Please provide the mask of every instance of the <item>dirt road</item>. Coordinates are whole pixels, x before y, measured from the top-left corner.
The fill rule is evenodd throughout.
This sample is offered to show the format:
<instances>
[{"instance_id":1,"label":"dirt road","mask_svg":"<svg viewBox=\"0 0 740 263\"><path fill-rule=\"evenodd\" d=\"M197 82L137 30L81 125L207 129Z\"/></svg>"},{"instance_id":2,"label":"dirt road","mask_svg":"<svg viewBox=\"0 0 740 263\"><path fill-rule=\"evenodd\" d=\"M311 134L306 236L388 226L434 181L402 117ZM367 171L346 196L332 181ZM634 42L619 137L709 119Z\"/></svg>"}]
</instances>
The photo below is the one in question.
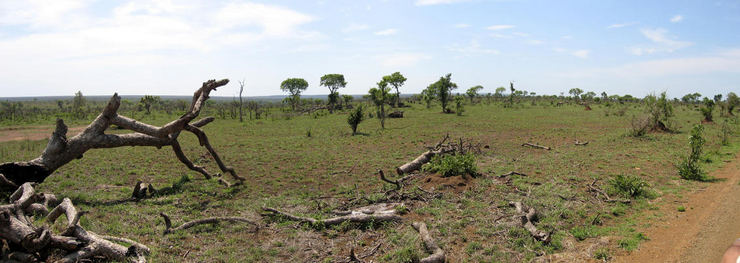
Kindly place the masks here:
<instances>
[{"instance_id":1,"label":"dirt road","mask_svg":"<svg viewBox=\"0 0 740 263\"><path fill-rule=\"evenodd\" d=\"M40 140L48 138L51 134L53 132L54 126L29 126L27 127L8 127L0 129L0 142L14 141L21 140ZM86 127L73 127L68 130L67 136L70 137L76 135Z\"/></svg>"},{"instance_id":2,"label":"dirt road","mask_svg":"<svg viewBox=\"0 0 740 263\"><path fill-rule=\"evenodd\" d=\"M686 196L685 201L668 200L659 210L665 215L658 222L654 222L652 228L641 230L651 239L641 244L638 250L629 255L616 258L616 262L720 262L725 249L736 239L740 237L740 172L740 154L735 159L711 175L724 180L718 182L706 183L706 188ZM686 212L678 212L677 206L685 206Z\"/></svg>"}]
</instances>

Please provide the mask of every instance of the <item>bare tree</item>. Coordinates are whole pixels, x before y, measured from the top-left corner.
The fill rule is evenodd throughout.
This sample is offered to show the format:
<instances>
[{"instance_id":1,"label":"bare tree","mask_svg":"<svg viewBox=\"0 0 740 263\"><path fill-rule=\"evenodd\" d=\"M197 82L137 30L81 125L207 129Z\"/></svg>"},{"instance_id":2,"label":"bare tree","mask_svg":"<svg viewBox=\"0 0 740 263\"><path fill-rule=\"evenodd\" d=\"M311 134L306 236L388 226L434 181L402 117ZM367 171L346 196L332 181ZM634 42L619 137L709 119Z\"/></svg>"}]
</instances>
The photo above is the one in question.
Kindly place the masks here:
<instances>
[{"instance_id":1,"label":"bare tree","mask_svg":"<svg viewBox=\"0 0 740 263\"><path fill-rule=\"evenodd\" d=\"M242 95L245 83L245 80L241 80L243 81L239 81L240 88L239 95L239 118L240 122L243 122L243 116L242 112L243 104Z\"/></svg>"},{"instance_id":2,"label":"bare tree","mask_svg":"<svg viewBox=\"0 0 740 263\"><path fill-rule=\"evenodd\" d=\"M30 161L11 162L0 164L0 182L12 186L17 186L27 182L42 182L56 170L73 160L82 158L84 153L90 149L119 147L126 146L152 146L156 147L171 146L177 158L189 168L202 174L209 179L214 176L202 167L194 165L184 154L177 139L181 131L187 131L196 135L201 145L207 149L223 172L229 172L231 176L240 182L244 180L236 174L233 168L224 165L214 148L210 144L205 133L201 128L214 120L211 116L191 123L199 114L211 91L228 83L228 79L218 80L210 80L203 83L201 88L195 91L189 110L179 118L159 127L137 121L133 119L117 114L121 101L117 93L113 95L100 115L79 134L67 140L67 127L61 119L57 120L56 127L42 155ZM105 130L112 124L135 132L125 134L105 134ZM219 179L223 183L229 185L225 180Z\"/></svg>"}]
</instances>

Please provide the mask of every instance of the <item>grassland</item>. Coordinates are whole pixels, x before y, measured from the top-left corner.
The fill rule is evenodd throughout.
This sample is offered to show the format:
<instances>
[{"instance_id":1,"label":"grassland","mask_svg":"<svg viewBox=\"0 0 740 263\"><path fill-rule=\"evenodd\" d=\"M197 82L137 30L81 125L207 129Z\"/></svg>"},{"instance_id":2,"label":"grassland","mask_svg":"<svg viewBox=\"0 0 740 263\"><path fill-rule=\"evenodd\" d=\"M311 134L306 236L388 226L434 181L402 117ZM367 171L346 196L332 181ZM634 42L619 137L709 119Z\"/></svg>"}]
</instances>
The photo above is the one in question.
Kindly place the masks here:
<instances>
[{"instance_id":1,"label":"grassland","mask_svg":"<svg viewBox=\"0 0 740 263\"><path fill-rule=\"evenodd\" d=\"M640 241L649 238L636 230L659 219L661 215L652 213L666 196L679 197L708 183L680 180L674 166L687 152L688 129L703 118L692 106L676 106L677 133L651 133L641 139L628 136L631 117L643 113L640 103L615 106L593 105L591 112L578 105L555 107L548 103L533 105L527 102L508 109L499 104L467 105L464 116L439 113L439 107L428 109L418 103L404 109L406 118L386 120L386 129L381 129L377 118L360 123L357 136L351 136L346 113L271 118L242 122L230 119L219 119L204 129L226 163L249 180L244 185L228 189L185 168L169 149L142 147L92 150L82 158L61 168L36 189L71 198L80 209L90 212L81 219L82 226L95 232L131 238L151 246L153 262L331 262L345 259L353 246L359 255L381 244L377 252L367 258L382 262L407 262L426 256L418 236L408 222L318 228L260 215L260 207L277 207L300 215L322 217L351 199L362 197L372 200L391 186L378 180L375 170L382 169L390 173L395 167L412 159L447 134L454 138L466 138L487 146L478 157L478 169L483 175L474 179L451 181L430 180L436 175L424 174L413 183L428 191L441 192L441 198L426 201L409 201L404 219L425 221L452 262L521 262L541 255L585 250L591 243L599 246L587 256L601 259L636 248ZM587 187L594 180L609 192L608 181L618 175L635 175L649 184L649 193L629 204L607 203L594 197ZM160 211L169 214L176 223L211 216L241 215L263 225L256 233L249 224L205 225L163 236L164 223L159 216ZM712 171L734 157L740 146L735 136L728 147L719 145L719 125L707 123L704 168ZM540 213L538 227L554 233L552 243L543 244L533 239L512 217L515 213L508 201L522 201ZM0 158L3 162L33 159L43 150L46 140L0 142ZM195 136L182 135L183 150L197 163L216 171L216 166L198 145ZM140 180L166 189L153 198L134 202L122 201L130 196L133 185ZM148 123L162 124L176 117L159 113L142 119ZM551 151L521 147L525 141L553 147ZM518 171L528 175L501 179L496 176L511 171ZM626 107L624 116L608 115L616 107ZM590 142L585 146L574 145L575 140ZM716 117L716 123L720 123L726 118Z\"/></svg>"}]
</instances>

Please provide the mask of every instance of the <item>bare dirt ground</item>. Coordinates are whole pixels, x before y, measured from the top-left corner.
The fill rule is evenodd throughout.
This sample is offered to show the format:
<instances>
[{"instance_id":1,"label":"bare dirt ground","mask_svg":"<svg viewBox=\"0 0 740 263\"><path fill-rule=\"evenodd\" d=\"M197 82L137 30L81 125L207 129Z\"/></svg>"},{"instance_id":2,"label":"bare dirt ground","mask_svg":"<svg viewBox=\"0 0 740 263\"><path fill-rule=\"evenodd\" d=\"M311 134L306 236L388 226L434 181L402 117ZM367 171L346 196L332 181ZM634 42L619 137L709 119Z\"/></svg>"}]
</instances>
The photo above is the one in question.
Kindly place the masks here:
<instances>
[{"instance_id":1,"label":"bare dirt ground","mask_svg":"<svg viewBox=\"0 0 740 263\"><path fill-rule=\"evenodd\" d=\"M26 127L8 127L0 128L0 142L14 141L23 140L40 140L48 138L51 134L53 132L54 126L28 126ZM68 135L69 137L73 136L77 134L85 128L83 125L79 127L75 127L69 128Z\"/></svg>"},{"instance_id":2,"label":"bare dirt ground","mask_svg":"<svg viewBox=\"0 0 740 263\"><path fill-rule=\"evenodd\" d=\"M740 177L740 154L732 161L711 175L722 180L717 182L707 183L705 188L688 195L683 200L669 200L658 210L665 215L658 222L654 222L650 228L642 230L650 240L643 243L638 250L630 254L615 258L617 262L719 262L725 250L735 239L740 238ZM686 212L678 212L678 206L686 207Z\"/></svg>"}]
</instances>

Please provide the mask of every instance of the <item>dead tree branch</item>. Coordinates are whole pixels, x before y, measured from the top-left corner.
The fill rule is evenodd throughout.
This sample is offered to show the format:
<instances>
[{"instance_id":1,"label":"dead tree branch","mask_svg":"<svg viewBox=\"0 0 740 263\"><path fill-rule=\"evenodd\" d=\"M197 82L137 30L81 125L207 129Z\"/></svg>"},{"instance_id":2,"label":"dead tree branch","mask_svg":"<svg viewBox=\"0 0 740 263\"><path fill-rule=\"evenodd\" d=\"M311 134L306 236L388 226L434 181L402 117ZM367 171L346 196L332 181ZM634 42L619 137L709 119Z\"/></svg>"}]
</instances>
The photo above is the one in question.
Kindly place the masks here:
<instances>
[{"instance_id":1,"label":"dead tree branch","mask_svg":"<svg viewBox=\"0 0 740 263\"><path fill-rule=\"evenodd\" d=\"M255 226L255 232L259 227L259 225L246 218L242 217L212 217L190 221L186 222L179 226L173 228L171 221L169 216L162 212L159 214L163 219L165 223L165 229L162 234L165 235L173 232L190 228L198 225L205 224L215 224L223 221L230 222L245 222L251 224Z\"/></svg>"},{"instance_id":2,"label":"dead tree branch","mask_svg":"<svg viewBox=\"0 0 740 263\"><path fill-rule=\"evenodd\" d=\"M500 175L499 178L502 178L513 175L525 176L529 176L526 174L514 171L510 171L510 172Z\"/></svg>"},{"instance_id":3,"label":"dead tree branch","mask_svg":"<svg viewBox=\"0 0 740 263\"><path fill-rule=\"evenodd\" d=\"M579 146L583 146L588 145L589 141L581 142L578 140L576 140L575 143L575 145Z\"/></svg>"},{"instance_id":4,"label":"dead tree branch","mask_svg":"<svg viewBox=\"0 0 740 263\"><path fill-rule=\"evenodd\" d=\"M218 80L210 80L203 83L202 87L195 91L189 110L179 118L159 127L137 121L117 113L122 100L117 93L113 95L104 109L81 133L68 139L67 134L68 129L61 118L57 120L55 130L52 134L46 147L40 156L30 161L11 162L0 164L0 174L4 175L0 182L6 185L20 185L27 182L42 182L55 171L59 168L73 160L82 158L84 153L91 149L110 148L129 146L151 146L159 148L170 145L178 159L190 169L198 172L209 178L214 176L202 167L194 165L184 154L177 139L182 131L189 131L198 137L201 146L204 146L215 160L222 172L227 172L235 179L241 182L244 178L239 177L231 167L225 166L208 140L207 136L200 128L213 121L212 117L194 121L198 116L211 91L228 83L228 79ZM127 134L105 134L105 130L112 125L133 131Z\"/></svg>"},{"instance_id":5,"label":"dead tree branch","mask_svg":"<svg viewBox=\"0 0 740 263\"><path fill-rule=\"evenodd\" d=\"M509 205L515 207L517 213L519 213L520 223L536 240L544 242L549 244L551 236L550 233L545 232L537 229L533 222L536 221L536 210L530 207L526 207L520 202L510 202Z\"/></svg>"},{"instance_id":6,"label":"dead tree branch","mask_svg":"<svg viewBox=\"0 0 740 263\"><path fill-rule=\"evenodd\" d=\"M430 255L420 260L421 263L445 263L445 254L443 250L439 247L431 236L429 232L425 223L421 222L415 222L411 224L418 232L424 244L424 246Z\"/></svg>"},{"instance_id":7,"label":"dead tree branch","mask_svg":"<svg viewBox=\"0 0 740 263\"><path fill-rule=\"evenodd\" d=\"M10 204L0 206L0 239L9 244L11 250L2 260L13 260L23 262L46 262L49 255L62 255L56 262L71 263L103 258L108 260L119 261L146 262L145 256L151 251L146 246L131 240L118 237L102 236L85 230L78 224L80 218L84 213L77 210L69 199L65 198L62 202L49 212L46 218L46 223L53 224L63 213L67 219L66 227L61 234L55 234L47 226L39 227L34 226L29 218L30 213L48 211L47 205L56 201L56 196L49 194L37 194L30 183L23 183L10 197ZM112 241L132 244L128 248Z\"/></svg>"},{"instance_id":8,"label":"dead tree branch","mask_svg":"<svg viewBox=\"0 0 740 263\"><path fill-rule=\"evenodd\" d=\"M527 143L522 144L522 146L527 146L529 147L542 149L547 150L551 150L551 148L546 146L539 145L530 143L527 142Z\"/></svg>"},{"instance_id":9,"label":"dead tree branch","mask_svg":"<svg viewBox=\"0 0 740 263\"><path fill-rule=\"evenodd\" d=\"M267 207L263 208L263 211L268 212L272 215L278 215L290 220L305 223L325 225L336 225L348 221L354 223L365 223L373 221L379 222L384 221L400 221L401 219L395 208L403 204L399 203L381 203L367 206L347 211L340 211L336 213L342 215L340 216L321 220L307 217L296 216L289 213L280 211L276 209Z\"/></svg>"},{"instance_id":10,"label":"dead tree branch","mask_svg":"<svg viewBox=\"0 0 740 263\"><path fill-rule=\"evenodd\" d=\"M630 199L614 199L609 196L606 192L601 189L596 185L597 179L595 179L592 183L588 185L589 191L594 192L595 194L598 199L599 195L603 195L604 197L604 201L607 202L618 202L626 204L632 203Z\"/></svg>"}]
</instances>

